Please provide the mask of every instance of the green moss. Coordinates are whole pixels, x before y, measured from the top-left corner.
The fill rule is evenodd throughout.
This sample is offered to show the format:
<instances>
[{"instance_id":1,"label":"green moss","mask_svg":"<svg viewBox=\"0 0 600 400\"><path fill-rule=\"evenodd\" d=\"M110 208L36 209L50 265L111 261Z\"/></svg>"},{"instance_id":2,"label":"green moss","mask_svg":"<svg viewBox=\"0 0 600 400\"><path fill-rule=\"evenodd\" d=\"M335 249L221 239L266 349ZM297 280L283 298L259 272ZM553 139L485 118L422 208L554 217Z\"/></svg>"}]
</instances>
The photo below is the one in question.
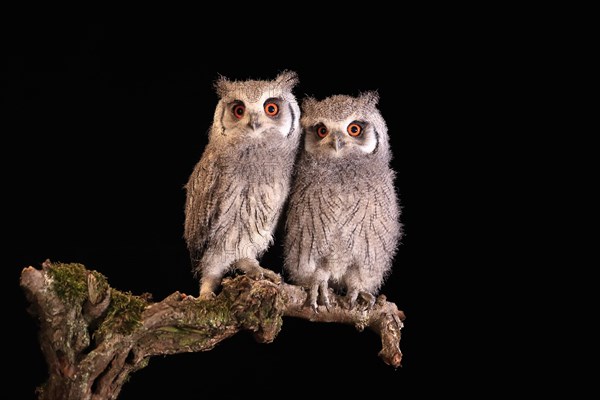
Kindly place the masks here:
<instances>
[{"instance_id":1,"label":"green moss","mask_svg":"<svg viewBox=\"0 0 600 400\"><path fill-rule=\"evenodd\" d=\"M82 264L74 263L55 263L47 270L52 279L52 288L60 299L66 303L72 305L81 304L89 298L93 303L102 299L109 287L106 277L96 271L89 271ZM95 334L103 336L109 333L129 334L141 324L142 313L148 304L144 299L129 292L122 292L113 288L110 293L111 299L104 320ZM88 284L92 285L92 291L88 289Z\"/></svg>"},{"instance_id":2,"label":"green moss","mask_svg":"<svg viewBox=\"0 0 600 400\"><path fill-rule=\"evenodd\" d=\"M204 349L209 341L210 337L205 335L184 335L179 338L179 345L184 348L191 348Z\"/></svg>"},{"instance_id":3,"label":"green moss","mask_svg":"<svg viewBox=\"0 0 600 400\"><path fill-rule=\"evenodd\" d=\"M174 329L173 333L180 332L202 333L214 329L219 329L232 323L232 317L229 303L225 302L219 298L214 300L206 302L190 302L186 305L181 305L182 317L179 321L180 325L176 327L168 327ZM200 327L199 330L191 327Z\"/></svg>"},{"instance_id":4,"label":"green moss","mask_svg":"<svg viewBox=\"0 0 600 400\"><path fill-rule=\"evenodd\" d=\"M72 304L82 303L87 298L87 271L83 265L75 263L66 264L59 263L53 264L49 270L49 275L53 278L52 287L58 297L62 299L64 302Z\"/></svg>"},{"instance_id":5,"label":"green moss","mask_svg":"<svg viewBox=\"0 0 600 400\"><path fill-rule=\"evenodd\" d=\"M233 326L237 324L231 313L230 308L231 304L226 301L221 297L211 301L201 302L189 302L186 304L181 304L181 313L182 317L177 321L175 326L165 326L158 329L157 336L159 339L168 342L175 341L179 347L199 350L214 346L214 344L211 340L229 326Z\"/></svg>"},{"instance_id":6,"label":"green moss","mask_svg":"<svg viewBox=\"0 0 600 400\"><path fill-rule=\"evenodd\" d=\"M105 277L101 274L95 271L88 271L82 264L74 263L54 263L48 270L49 275L53 278L52 288L60 299L69 304L80 304L88 298L88 278L91 274L95 279L96 290L95 293L104 293L108 288L108 283Z\"/></svg>"},{"instance_id":7,"label":"green moss","mask_svg":"<svg viewBox=\"0 0 600 400\"><path fill-rule=\"evenodd\" d=\"M121 292L112 288L111 293L111 300L108 308L106 317L97 332L100 336L104 336L110 332L124 334L128 334L134 331L141 323L142 314L148 303L143 299L128 292Z\"/></svg>"},{"instance_id":8,"label":"green moss","mask_svg":"<svg viewBox=\"0 0 600 400\"><path fill-rule=\"evenodd\" d=\"M219 328L230 323L231 323L231 314L230 309L228 304L224 304L221 302L215 302L214 307L207 308L205 314L202 316L209 326L215 328Z\"/></svg>"}]
</instances>

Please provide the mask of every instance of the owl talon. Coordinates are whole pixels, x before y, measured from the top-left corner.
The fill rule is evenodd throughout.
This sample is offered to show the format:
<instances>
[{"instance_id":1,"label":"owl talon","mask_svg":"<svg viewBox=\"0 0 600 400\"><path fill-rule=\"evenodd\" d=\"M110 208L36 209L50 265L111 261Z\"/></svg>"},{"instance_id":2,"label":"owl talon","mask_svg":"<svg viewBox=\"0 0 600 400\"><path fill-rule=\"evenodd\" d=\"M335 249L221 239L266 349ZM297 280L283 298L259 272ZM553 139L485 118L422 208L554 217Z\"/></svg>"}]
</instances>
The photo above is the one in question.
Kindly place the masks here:
<instances>
[{"instance_id":1,"label":"owl talon","mask_svg":"<svg viewBox=\"0 0 600 400\"><path fill-rule=\"evenodd\" d=\"M241 271L245 274L251 278L255 280L259 280L266 279L277 284L281 284L281 276L273 271L262 267L259 265L258 261L252 259L246 258L238 260L235 264L235 268Z\"/></svg>"},{"instance_id":2,"label":"owl talon","mask_svg":"<svg viewBox=\"0 0 600 400\"><path fill-rule=\"evenodd\" d=\"M197 298L191 295L183 294L182 293L181 300L184 301L193 301L197 300Z\"/></svg>"},{"instance_id":3,"label":"owl talon","mask_svg":"<svg viewBox=\"0 0 600 400\"><path fill-rule=\"evenodd\" d=\"M352 290L347 293L347 294L344 299L343 303L345 308L349 310L351 310L355 308L358 295L358 290Z\"/></svg>"},{"instance_id":4,"label":"owl talon","mask_svg":"<svg viewBox=\"0 0 600 400\"><path fill-rule=\"evenodd\" d=\"M304 307L310 308L314 311L312 312L318 313L318 306L316 302L312 302L310 299L310 295L306 300L303 306Z\"/></svg>"},{"instance_id":5,"label":"owl talon","mask_svg":"<svg viewBox=\"0 0 600 400\"><path fill-rule=\"evenodd\" d=\"M305 307L310 307L315 313L319 313L318 308L319 308L319 304L323 306L329 311L331 308L331 304L327 295L328 294L314 295L310 293L305 303Z\"/></svg>"},{"instance_id":6,"label":"owl talon","mask_svg":"<svg viewBox=\"0 0 600 400\"><path fill-rule=\"evenodd\" d=\"M357 302L356 301L352 301L348 299L347 299L343 302L344 308L346 308L348 310L352 310L356 308Z\"/></svg>"},{"instance_id":7,"label":"owl talon","mask_svg":"<svg viewBox=\"0 0 600 400\"><path fill-rule=\"evenodd\" d=\"M306 300L304 304L305 307L309 307L316 313L318 313L318 286L314 286L308 290L308 294Z\"/></svg>"},{"instance_id":8,"label":"owl talon","mask_svg":"<svg viewBox=\"0 0 600 400\"><path fill-rule=\"evenodd\" d=\"M375 296L368 292L360 292L359 294L360 298L365 305L366 306L365 310L371 310L375 304L376 300Z\"/></svg>"},{"instance_id":9,"label":"owl talon","mask_svg":"<svg viewBox=\"0 0 600 400\"><path fill-rule=\"evenodd\" d=\"M328 311L331 307L330 304L328 290L329 290L327 280L322 280L318 285L317 296L320 301L321 304L325 306Z\"/></svg>"},{"instance_id":10,"label":"owl talon","mask_svg":"<svg viewBox=\"0 0 600 400\"><path fill-rule=\"evenodd\" d=\"M360 310L371 310L376 302L376 297L368 292L363 292L351 291L346 297L345 305L347 309L352 310L358 308L359 304L361 305Z\"/></svg>"},{"instance_id":11,"label":"owl talon","mask_svg":"<svg viewBox=\"0 0 600 400\"><path fill-rule=\"evenodd\" d=\"M322 305L324 305L328 311L331 307L331 304L329 300L328 295L324 294L322 294L320 298L321 300Z\"/></svg>"},{"instance_id":12,"label":"owl talon","mask_svg":"<svg viewBox=\"0 0 600 400\"><path fill-rule=\"evenodd\" d=\"M198 300L203 301L208 301L212 300L216 298L216 296L214 292L207 292L205 293L200 293L199 297L198 295Z\"/></svg>"}]
</instances>

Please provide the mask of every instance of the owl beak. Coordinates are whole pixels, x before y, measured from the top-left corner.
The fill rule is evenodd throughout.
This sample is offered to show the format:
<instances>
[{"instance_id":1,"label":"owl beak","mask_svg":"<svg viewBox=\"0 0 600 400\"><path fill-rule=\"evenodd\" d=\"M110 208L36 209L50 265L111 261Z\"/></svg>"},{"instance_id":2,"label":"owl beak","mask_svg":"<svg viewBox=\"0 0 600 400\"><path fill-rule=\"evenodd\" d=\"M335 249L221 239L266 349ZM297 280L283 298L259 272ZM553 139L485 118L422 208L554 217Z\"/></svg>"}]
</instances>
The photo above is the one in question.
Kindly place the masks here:
<instances>
[{"instance_id":1,"label":"owl beak","mask_svg":"<svg viewBox=\"0 0 600 400\"><path fill-rule=\"evenodd\" d=\"M257 114L253 113L251 113L249 117L249 119L248 126L255 130L259 129L261 127L261 123L258 121L259 117Z\"/></svg>"},{"instance_id":2,"label":"owl beak","mask_svg":"<svg viewBox=\"0 0 600 400\"><path fill-rule=\"evenodd\" d=\"M344 145L344 143L341 138L337 135L336 135L332 138L331 145L336 151L337 153Z\"/></svg>"}]
</instances>

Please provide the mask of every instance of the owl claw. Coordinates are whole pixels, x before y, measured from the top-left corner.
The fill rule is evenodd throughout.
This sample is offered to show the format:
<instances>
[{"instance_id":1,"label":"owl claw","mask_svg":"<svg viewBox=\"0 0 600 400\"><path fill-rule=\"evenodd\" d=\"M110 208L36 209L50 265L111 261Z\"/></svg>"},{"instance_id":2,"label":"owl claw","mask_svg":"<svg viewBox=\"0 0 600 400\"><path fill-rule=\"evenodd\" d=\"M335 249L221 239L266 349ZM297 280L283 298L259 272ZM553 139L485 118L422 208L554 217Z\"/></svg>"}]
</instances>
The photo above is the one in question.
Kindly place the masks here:
<instances>
[{"instance_id":1,"label":"owl claw","mask_svg":"<svg viewBox=\"0 0 600 400\"><path fill-rule=\"evenodd\" d=\"M318 305L316 304L311 304L310 306L314 313L318 314L319 313L318 309Z\"/></svg>"},{"instance_id":2,"label":"owl claw","mask_svg":"<svg viewBox=\"0 0 600 400\"><path fill-rule=\"evenodd\" d=\"M363 305L362 310L371 310L376 302L376 297L368 292L360 291L362 292L354 291L350 291L347 295L345 301L345 305L347 309L351 310L356 309L360 302Z\"/></svg>"},{"instance_id":3,"label":"owl claw","mask_svg":"<svg viewBox=\"0 0 600 400\"><path fill-rule=\"evenodd\" d=\"M216 298L216 296L214 292L206 292L204 293L200 293L199 297L198 295L198 300L203 301L208 301L212 300Z\"/></svg>"},{"instance_id":4,"label":"owl claw","mask_svg":"<svg viewBox=\"0 0 600 400\"><path fill-rule=\"evenodd\" d=\"M306 299L306 305L310 307L315 313L319 314L319 300L323 304L329 309L329 300L326 294L324 297L323 293L319 293L319 286L317 285L311 288L308 292L308 295Z\"/></svg>"},{"instance_id":5,"label":"owl claw","mask_svg":"<svg viewBox=\"0 0 600 400\"><path fill-rule=\"evenodd\" d=\"M191 295L183 294L181 296L181 300L184 301L193 301L197 300L197 298Z\"/></svg>"},{"instance_id":6,"label":"owl claw","mask_svg":"<svg viewBox=\"0 0 600 400\"><path fill-rule=\"evenodd\" d=\"M331 306L328 295L326 294L322 294L321 297L322 304L326 307L327 310L330 310Z\"/></svg>"},{"instance_id":7,"label":"owl claw","mask_svg":"<svg viewBox=\"0 0 600 400\"><path fill-rule=\"evenodd\" d=\"M374 306L376 301L376 297L370 293L366 292L360 292L360 297L366 305L366 310L371 310Z\"/></svg>"},{"instance_id":8,"label":"owl claw","mask_svg":"<svg viewBox=\"0 0 600 400\"><path fill-rule=\"evenodd\" d=\"M266 279L277 284L281 284L281 276L273 271L262 267L259 265L258 261L252 259L246 258L242 258L235 263L235 268L236 268L253 279L258 280Z\"/></svg>"},{"instance_id":9,"label":"owl claw","mask_svg":"<svg viewBox=\"0 0 600 400\"><path fill-rule=\"evenodd\" d=\"M308 290L308 294L305 303L305 307L309 307L316 313L318 313L318 285L317 287L313 287Z\"/></svg>"},{"instance_id":10,"label":"owl claw","mask_svg":"<svg viewBox=\"0 0 600 400\"><path fill-rule=\"evenodd\" d=\"M308 300L305 304L305 307L310 307L313 311L313 312L318 314L319 312L319 305L316 303L312 303L309 301ZM323 306L329 311L331 310L331 305L329 301L325 301L322 305Z\"/></svg>"},{"instance_id":11,"label":"owl claw","mask_svg":"<svg viewBox=\"0 0 600 400\"><path fill-rule=\"evenodd\" d=\"M326 280L321 282L320 282L318 286L318 296L321 301L321 304L325 306L327 310L329 310L331 306L330 304L328 290L328 285Z\"/></svg>"},{"instance_id":12,"label":"owl claw","mask_svg":"<svg viewBox=\"0 0 600 400\"><path fill-rule=\"evenodd\" d=\"M318 309L319 305L325 306L327 310L331 310L331 302L330 304L328 289L329 291L328 285L326 280L320 281L313 282L312 286L308 290L308 294L305 305L311 307L315 313L318 313Z\"/></svg>"},{"instance_id":13,"label":"owl claw","mask_svg":"<svg viewBox=\"0 0 600 400\"><path fill-rule=\"evenodd\" d=\"M311 298L311 296L309 295L306 300L303 306L306 307L310 308L314 311L312 312L318 313L318 306L316 301L312 301Z\"/></svg>"},{"instance_id":14,"label":"owl claw","mask_svg":"<svg viewBox=\"0 0 600 400\"><path fill-rule=\"evenodd\" d=\"M356 290L350 290L345 297L344 301L344 305L346 309L351 310L356 306L356 302L358 295L358 291Z\"/></svg>"}]
</instances>

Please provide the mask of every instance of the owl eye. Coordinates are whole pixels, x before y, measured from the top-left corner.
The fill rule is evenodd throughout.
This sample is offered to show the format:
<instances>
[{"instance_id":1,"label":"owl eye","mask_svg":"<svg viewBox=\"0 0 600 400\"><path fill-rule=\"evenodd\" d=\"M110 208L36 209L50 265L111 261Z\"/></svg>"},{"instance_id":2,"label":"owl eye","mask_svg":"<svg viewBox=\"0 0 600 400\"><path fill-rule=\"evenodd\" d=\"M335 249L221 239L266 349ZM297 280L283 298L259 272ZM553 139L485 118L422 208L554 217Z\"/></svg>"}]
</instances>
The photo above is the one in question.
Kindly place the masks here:
<instances>
[{"instance_id":1,"label":"owl eye","mask_svg":"<svg viewBox=\"0 0 600 400\"><path fill-rule=\"evenodd\" d=\"M323 138L327 136L329 132L328 128L324 125L323 124L319 124L318 126L317 124L316 131L317 135L321 138Z\"/></svg>"},{"instance_id":2,"label":"owl eye","mask_svg":"<svg viewBox=\"0 0 600 400\"><path fill-rule=\"evenodd\" d=\"M233 108L232 110L233 114L237 119L241 119L244 116L245 112L245 106L242 104L236 104Z\"/></svg>"},{"instance_id":3,"label":"owl eye","mask_svg":"<svg viewBox=\"0 0 600 400\"><path fill-rule=\"evenodd\" d=\"M348 134L351 136L355 137L359 136L362 132L363 129L362 126L357 123L351 123L347 128Z\"/></svg>"},{"instance_id":4,"label":"owl eye","mask_svg":"<svg viewBox=\"0 0 600 400\"><path fill-rule=\"evenodd\" d=\"M265 104L264 108L265 112L268 116L273 117L277 115L279 111L279 108L277 104L273 102L268 102L270 103Z\"/></svg>"}]
</instances>

